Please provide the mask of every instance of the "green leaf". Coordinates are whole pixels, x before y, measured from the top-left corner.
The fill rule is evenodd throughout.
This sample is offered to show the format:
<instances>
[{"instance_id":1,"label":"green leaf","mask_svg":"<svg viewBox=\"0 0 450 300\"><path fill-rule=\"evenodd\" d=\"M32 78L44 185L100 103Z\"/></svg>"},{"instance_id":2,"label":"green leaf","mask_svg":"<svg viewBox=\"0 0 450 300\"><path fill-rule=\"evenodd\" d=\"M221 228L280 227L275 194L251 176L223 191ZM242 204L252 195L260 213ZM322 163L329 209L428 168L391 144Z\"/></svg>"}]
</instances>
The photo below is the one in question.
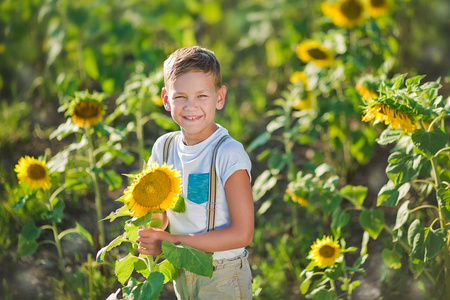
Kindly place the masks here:
<instances>
[{"instance_id":1,"label":"green leaf","mask_svg":"<svg viewBox=\"0 0 450 300\"><path fill-rule=\"evenodd\" d=\"M99 72L97 64L97 62L94 51L90 48L84 48L83 53L83 65L86 72L89 76L95 80L99 79Z\"/></svg>"},{"instance_id":2,"label":"green leaf","mask_svg":"<svg viewBox=\"0 0 450 300\"><path fill-rule=\"evenodd\" d=\"M133 224L138 227L141 226L146 227L149 222L151 222L153 213L149 213L144 216L140 218L136 219L132 221Z\"/></svg>"},{"instance_id":3,"label":"green leaf","mask_svg":"<svg viewBox=\"0 0 450 300\"><path fill-rule=\"evenodd\" d=\"M392 79L393 83L392 90L396 90L400 88L402 85L407 75L408 74L402 74Z\"/></svg>"},{"instance_id":4,"label":"green leaf","mask_svg":"<svg viewBox=\"0 0 450 300\"><path fill-rule=\"evenodd\" d=\"M170 281L172 281L178 278L178 268L175 267L171 262L166 259L167 260L162 261L158 266L159 271L164 274L165 277L164 284Z\"/></svg>"},{"instance_id":5,"label":"green leaf","mask_svg":"<svg viewBox=\"0 0 450 300\"><path fill-rule=\"evenodd\" d=\"M125 224L124 228L126 232L127 239L133 242L136 242L138 237L138 233L139 227L135 225L131 222L127 221Z\"/></svg>"},{"instance_id":6,"label":"green leaf","mask_svg":"<svg viewBox=\"0 0 450 300\"><path fill-rule=\"evenodd\" d=\"M106 246L101 249L97 252L97 256L96 259L97 263L99 263L103 262L106 252L109 251L115 247L119 246L122 242L127 241L128 241L124 235L120 235L113 240Z\"/></svg>"},{"instance_id":7,"label":"green leaf","mask_svg":"<svg viewBox=\"0 0 450 300\"><path fill-rule=\"evenodd\" d=\"M125 283L129 278L134 270L134 266L135 262L139 260L139 258L130 253L129 254L120 260L116 261L115 268L114 272L118 278L118 281L123 285L125 285Z\"/></svg>"},{"instance_id":8,"label":"green leaf","mask_svg":"<svg viewBox=\"0 0 450 300\"><path fill-rule=\"evenodd\" d=\"M415 219L411 224L408 230L408 242L412 249L410 253L410 256L414 264L415 260L422 261L424 261L425 250L424 247L424 231L422 225L421 225L419 220Z\"/></svg>"},{"instance_id":9,"label":"green leaf","mask_svg":"<svg viewBox=\"0 0 450 300\"><path fill-rule=\"evenodd\" d=\"M149 224L151 228L157 228L161 226L163 222L160 218L155 218L151 220L150 224Z\"/></svg>"},{"instance_id":10,"label":"green leaf","mask_svg":"<svg viewBox=\"0 0 450 300\"><path fill-rule=\"evenodd\" d=\"M429 261L431 260L438 255L446 244L446 236L447 236L446 232L444 228L440 228L436 230L430 229L429 230L427 236L426 234L425 244L424 242L425 251L424 256L425 254L425 261Z\"/></svg>"},{"instance_id":11,"label":"green leaf","mask_svg":"<svg viewBox=\"0 0 450 300\"><path fill-rule=\"evenodd\" d=\"M40 236L42 229L37 227L36 227L34 223L29 223L24 226L24 227L19 235L18 248L19 255L23 256L21 257L26 257L32 255L36 250L38 245L36 241L36 239Z\"/></svg>"},{"instance_id":12,"label":"green leaf","mask_svg":"<svg viewBox=\"0 0 450 300\"><path fill-rule=\"evenodd\" d=\"M135 271L141 274L146 278L150 275L150 271L145 261L145 259L140 256L138 257L139 259L134 263L134 267Z\"/></svg>"},{"instance_id":13,"label":"green leaf","mask_svg":"<svg viewBox=\"0 0 450 300\"><path fill-rule=\"evenodd\" d=\"M47 220L53 221L56 223L60 223L63 217L63 213L65 206L65 205L64 201L57 199L55 199L56 203L57 204L53 204L53 208L46 217Z\"/></svg>"},{"instance_id":14,"label":"green leaf","mask_svg":"<svg viewBox=\"0 0 450 300\"><path fill-rule=\"evenodd\" d=\"M184 213L185 211L185 203L184 199L180 194L179 196L176 203L172 209L175 212L180 213Z\"/></svg>"},{"instance_id":15,"label":"green leaf","mask_svg":"<svg viewBox=\"0 0 450 300\"><path fill-rule=\"evenodd\" d=\"M350 219L350 214L344 211L339 207L338 207L333 211L332 216L331 228L334 236L339 237L341 234L341 229L345 227L348 223Z\"/></svg>"},{"instance_id":16,"label":"green leaf","mask_svg":"<svg viewBox=\"0 0 450 300\"><path fill-rule=\"evenodd\" d=\"M254 183L253 188L253 195L254 201L257 201L267 193L271 188L275 186L278 180L276 176L272 176L270 170L265 170L257 177Z\"/></svg>"},{"instance_id":17,"label":"green leaf","mask_svg":"<svg viewBox=\"0 0 450 300\"><path fill-rule=\"evenodd\" d=\"M420 164L422 157L421 155L415 154L410 155L400 151L396 151L389 156L388 160L389 164L386 169L386 172L389 178L394 184L398 185L414 179L418 176L420 169Z\"/></svg>"},{"instance_id":18,"label":"green leaf","mask_svg":"<svg viewBox=\"0 0 450 300\"><path fill-rule=\"evenodd\" d=\"M365 199L367 195L368 189L367 187L361 186L357 186L347 185L340 190L341 193L347 196L355 202L360 205L363 205Z\"/></svg>"},{"instance_id":19,"label":"green leaf","mask_svg":"<svg viewBox=\"0 0 450 300\"><path fill-rule=\"evenodd\" d=\"M335 265L331 267L330 267L325 270L325 275L329 278L333 280L337 280L342 274L342 267L339 265Z\"/></svg>"},{"instance_id":20,"label":"green leaf","mask_svg":"<svg viewBox=\"0 0 450 300\"><path fill-rule=\"evenodd\" d=\"M164 276L162 273L158 272L152 272L145 282L144 283L141 288L139 296L136 300L153 300L158 299L162 290L164 281Z\"/></svg>"},{"instance_id":21,"label":"green leaf","mask_svg":"<svg viewBox=\"0 0 450 300\"><path fill-rule=\"evenodd\" d=\"M450 210L450 189L446 189L440 188L437 193L437 199L441 206L446 206L444 207L448 210Z\"/></svg>"},{"instance_id":22,"label":"green leaf","mask_svg":"<svg viewBox=\"0 0 450 300\"><path fill-rule=\"evenodd\" d=\"M383 228L384 222L384 212L380 209L372 209L368 210L362 211L359 217L359 222L363 229L367 231L372 238L376 240L378 236L381 232Z\"/></svg>"},{"instance_id":23,"label":"green leaf","mask_svg":"<svg viewBox=\"0 0 450 300\"><path fill-rule=\"evenodd\" d=\"M122 184L122 177L113 170L104 171L103 169L95 168L96 173L98 173L99 177L108 184L108 188L112 191L113 190L120 187Z\"/></svg>"},{"instance_id":24,"label":"green leaf","mask_svg":"<svg viewBox=\"0 0 450 300\"><path fill-rule=\"evenodd\" d=\"M388 182L388 183L381 188L378 194L377 202L377 206L383 205L391 207L395 207L403 197L405 197L408 192L409 192L410 188L411 187L409 183L405 183L401 185L396 185L391 181Z\"/></svg>"},{"instance_id":25,"label":"green leaf","mask_svg":"<svg viewBox=\"0 0 450 300\"><path fill-rule=\"evenodd\" d=\"M213 270L212 255L190 247L182 243L178 245L175 245L167 241L162 241L162 251L167 259L175 266L180 269L184 269L198 275L206 276L211 278L213 274Z\"/></svg>"},{"instance_id":26,"label":"green leaf","mask_svg":"<svg viewBox=\"0 0 450 300\"><path fill-rule=\"evenodd\" d=\"M10 208L14 210L22 208L26 203L30 196L28 195L26 195L19 198L19 200Z\"/></svg>"},{"instance_id":27,"label":"green leaf","mask_svg":"<svg viewBox=\"0 0 450 300\"><path fill-rule=\"evenodd\" d=\"M255 150L258 147L262 145L265 145L270 139L271 135L269 132L265 131L264 132L254 139L247 148L247 151L251 152Z\"/></svg>"},{"instance_id":28,"label":"green leaf","mask_svg":"<svg viewBox=\"0 0 450 300\"><path fill-rule=\"evenodd\" d=\"M412 140L415 146L422 151L428 155L434 156L438 151L445 147L449 139L447 134L443 132L440 128L435 128L434 130L429 132L422 130L416 130L412 135Z\"/></svg>"},{"instance_id":29,"label":"green leaf","mask_svg":"<svg viewBox=\"0 0 450 300\"><path fill-rule=\"evenodd\" d=\"M401 264L402 255L394 250L391 250L386 248L382 250L382 258L384 262L388 267L393 269L397 269L401 268L402 262Z\"/></svg>"},{"instance_id":30,"label":"green leaf","mask_svg":"<svg viewBox=\"0 0 450 300\"><path fill-rule=\"evenodd\" d=\"M102 221L110 219L110 222L114 221L116 218L124 216L131 216L131 214L126 205L124 205L118 209L114 212L110 213L111 214L100 221Z\"/></svg>"},{"instance_id":31,"label":"green leaf","mask_svg":"<svg viewBox=\"0 0 450 300\"><path fill-rule=\"evenodd\" d=\"M401 205L397 212L396 221L395 225L393 229L393 230L397 230L398 229L407 222L409 215L408 204L409 206L409 200L407 200Z\"/></svg>"},{"instance_id":32,"label":"green leaf","mask_svg":"<svg viewBox=\"0 0 450 300\"><path fill-rule=\"evenodd\" d=\"M396 142L400 139L402 132L400 131L394 130L389 127L387 127L381 134L379 138L377 139L377 143L381 145L387 145Z\"/></svg>"},{"instance_id":33,"label":"green leaf","mask_svg":"<svg viewBox=\"0 0 450 300\"><path fill-rule=\"evenodd\" d=\"M77 222L76 223L76 227L74 228L65 230L58 235L58 237L60 240L66 235L70 233L76 233L78 234L90 243L91 246L95 245L94 244L91 234L83 227Z\"/></svg>"}]
</instances>

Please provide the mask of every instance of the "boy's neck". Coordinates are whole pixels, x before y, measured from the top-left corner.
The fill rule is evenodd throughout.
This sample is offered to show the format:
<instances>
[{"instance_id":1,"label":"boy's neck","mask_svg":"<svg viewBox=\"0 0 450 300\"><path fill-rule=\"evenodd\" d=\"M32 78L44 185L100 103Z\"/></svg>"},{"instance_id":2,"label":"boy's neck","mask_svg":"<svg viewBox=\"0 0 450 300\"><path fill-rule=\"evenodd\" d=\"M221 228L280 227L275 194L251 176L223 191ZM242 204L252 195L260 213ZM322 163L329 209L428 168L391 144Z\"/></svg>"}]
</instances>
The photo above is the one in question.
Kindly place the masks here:
<instances>
[{"instance_id":1,"label":"boy's neck","mask_svg":"<svg viewBox=\"0 0 450 300\"><path fill-rule=\"evenodd\" d=\"M200 143L207 139L213 134L214 134L219 127L216 123L213 123L211 127L211 129L207 134L200 136L191 136L188 134L182 129L181 128L182 138L183 144L185 144L187 146L192 146Z\"/></svg>"}]
</instances>

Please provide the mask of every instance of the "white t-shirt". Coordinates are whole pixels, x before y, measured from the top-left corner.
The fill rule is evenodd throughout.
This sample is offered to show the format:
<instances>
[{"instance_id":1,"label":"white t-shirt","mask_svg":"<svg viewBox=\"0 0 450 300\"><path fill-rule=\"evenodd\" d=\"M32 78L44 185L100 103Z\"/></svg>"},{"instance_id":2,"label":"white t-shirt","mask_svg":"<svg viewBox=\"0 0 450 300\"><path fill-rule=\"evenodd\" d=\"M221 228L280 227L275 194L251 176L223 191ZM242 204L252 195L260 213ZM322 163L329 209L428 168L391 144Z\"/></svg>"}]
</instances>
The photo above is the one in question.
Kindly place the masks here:
<instances>
[{"instance_id":1,"label":"white t-shirt","mask_svg":"<svg viewBox=\"0 0 450 300\"><path fill-rule=\"evenodd\" d=\"M229 134L226 129L218 125L218 129L207 139L193 146L188 146L183 143L181 134L176 136L169 151L167 164L172 166L182 174L182 195L185 200L186 209L184 213L177 213L169 209L167 213L172 234L193 234L206 232L207 224L207 205L209 189L209 173L214 149L221 137ZM221 145L218 150L216 161L217 182L216 205L216 230L230 225L230 220L224 187L226 181L236 170L246 170L250 178L251 162L242 144L232 138L228 138ZM149 165L153 162L163 163L163 146L170 132L157 139L153 147L151 156L149 160ZM242 254L244 248L215 252L214 259L227 259Z\"/></svg>"}]
</instances>

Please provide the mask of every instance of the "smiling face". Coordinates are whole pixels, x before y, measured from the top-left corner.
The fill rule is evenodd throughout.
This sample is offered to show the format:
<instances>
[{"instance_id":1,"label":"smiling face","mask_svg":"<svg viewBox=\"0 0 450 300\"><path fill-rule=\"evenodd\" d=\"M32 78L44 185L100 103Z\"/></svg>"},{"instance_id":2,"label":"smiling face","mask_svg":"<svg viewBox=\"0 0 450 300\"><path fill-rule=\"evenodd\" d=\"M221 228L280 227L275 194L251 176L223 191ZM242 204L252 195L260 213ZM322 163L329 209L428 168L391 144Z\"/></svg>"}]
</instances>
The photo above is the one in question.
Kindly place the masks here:
<instances>
[{"instance_id":1,"label":"smiling face","mask_svg":"<svg viewBox=\"0 0 450 300\"><path fill-rule=\"evenodd\" d=\"M180 126L183 136L183 140L186 145L194 145L208 138L216 130L217 126L214 122L214 118L216 109L220 110L224 107L226 92L226 86L221 86L218 90L216 87L214 77L210 74L203 72L189 72L179 76L176 80L170 83L162 92L162 96L165 109L171 112L172 119Z\"/></svg>"}]
</instances>

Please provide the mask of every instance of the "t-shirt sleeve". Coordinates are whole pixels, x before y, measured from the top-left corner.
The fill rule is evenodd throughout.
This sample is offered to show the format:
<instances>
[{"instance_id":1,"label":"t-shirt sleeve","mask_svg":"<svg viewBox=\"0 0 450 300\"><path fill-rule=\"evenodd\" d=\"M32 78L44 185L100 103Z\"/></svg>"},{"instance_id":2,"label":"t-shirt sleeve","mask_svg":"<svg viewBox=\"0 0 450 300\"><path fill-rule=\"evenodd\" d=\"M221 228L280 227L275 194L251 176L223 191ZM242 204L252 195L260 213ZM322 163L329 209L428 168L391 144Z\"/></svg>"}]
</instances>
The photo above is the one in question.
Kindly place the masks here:
<instances>
[{"instance_id":1,"label":"t-shirt sleeve","mask_svg":"<svg viewBox=\"0 0 450 300\"><path fill-rule=\"evenodd\" d=\"M220 147L217 154L217 168L219 173L218 175L224 185L230 176L238 170L246 170L248 174L251 182L251 161L242 144L233 139L229 138Z\"/></svg>"}]
</instances>

